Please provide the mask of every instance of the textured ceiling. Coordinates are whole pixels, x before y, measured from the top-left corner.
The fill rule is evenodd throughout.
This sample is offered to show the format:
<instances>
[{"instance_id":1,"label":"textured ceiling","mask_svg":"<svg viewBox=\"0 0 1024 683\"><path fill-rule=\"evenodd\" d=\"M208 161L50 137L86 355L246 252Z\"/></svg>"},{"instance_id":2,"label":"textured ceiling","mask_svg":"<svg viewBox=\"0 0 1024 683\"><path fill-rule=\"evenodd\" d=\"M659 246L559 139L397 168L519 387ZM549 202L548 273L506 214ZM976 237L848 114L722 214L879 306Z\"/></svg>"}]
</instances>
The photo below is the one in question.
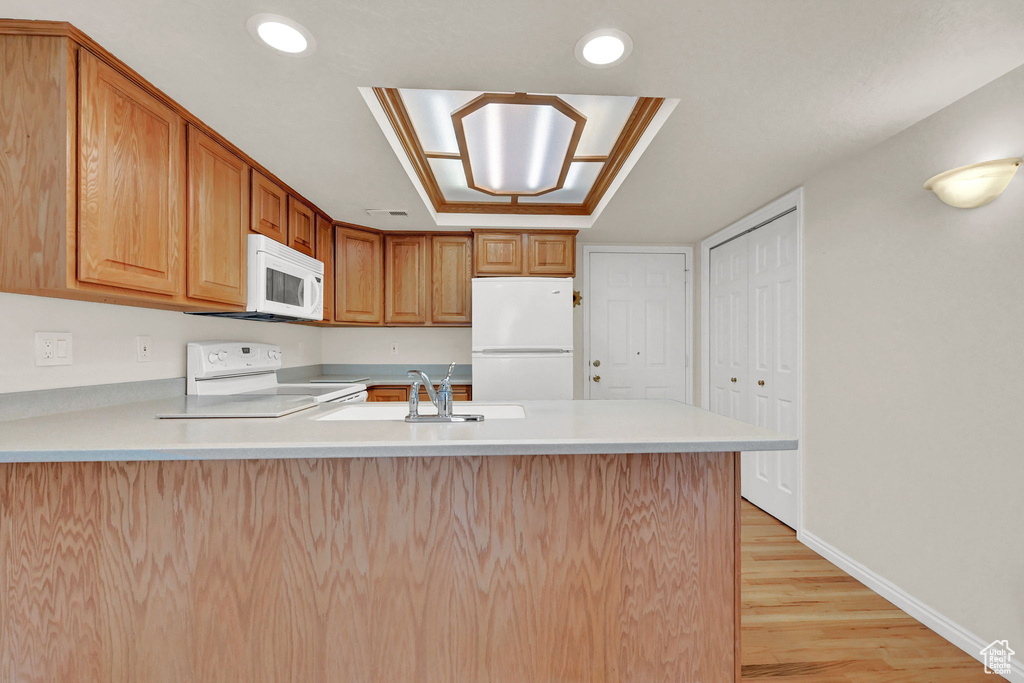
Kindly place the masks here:
<instances>
[{"instance_id":1,"label":"textured ceiling","mask_svg":"<svg viewBox=\"0 0 1024 683\"><path fill-rule=\"evenodd\" d=\"M501 1L491 0L46 0L0 0L0 16L71 21L336 218L382 228L432 229L431 219L356 89L361 86L662 96L682 101L593 228L580 238L589 242L694 242L803 182L818 169L876 144L1024 62L1024 3L1019 0L773 0L618 0ZM256 44L246 31L245 19L261 11L283 14L303 23L317 38L317 51L307 59L283 58ZM623 65L602 71L585 68L574 59L573 48L578 37L599 27L621 28L633 37L634 53ZM370 218L364 208L408 209L409 219Z\"/></svg>"}]
</instances>

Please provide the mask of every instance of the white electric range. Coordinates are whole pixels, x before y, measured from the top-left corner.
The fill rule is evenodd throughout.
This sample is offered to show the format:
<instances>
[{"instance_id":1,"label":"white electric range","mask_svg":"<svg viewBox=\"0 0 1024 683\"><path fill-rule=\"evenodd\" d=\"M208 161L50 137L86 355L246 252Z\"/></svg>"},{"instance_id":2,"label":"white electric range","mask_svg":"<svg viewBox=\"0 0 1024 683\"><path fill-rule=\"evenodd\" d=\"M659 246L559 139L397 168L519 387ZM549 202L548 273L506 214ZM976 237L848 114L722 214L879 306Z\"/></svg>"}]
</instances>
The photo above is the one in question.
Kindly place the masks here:
<instances>
[{"instance_id":1,"label":"white electric range","mask_svg":"<svg viewBox=\"0 0 1024 683\"><path fill-rule=\"evenodd\" d=\"M183 410L159 415L163 418L268 417L279 417L326 402L364 402L367 398L366 385L358 383L321 384L305 383L279 383L276 371L282 367L280 346L251 342L190 342L187 347L186 394Z\"/></svg>"}]
</instances>

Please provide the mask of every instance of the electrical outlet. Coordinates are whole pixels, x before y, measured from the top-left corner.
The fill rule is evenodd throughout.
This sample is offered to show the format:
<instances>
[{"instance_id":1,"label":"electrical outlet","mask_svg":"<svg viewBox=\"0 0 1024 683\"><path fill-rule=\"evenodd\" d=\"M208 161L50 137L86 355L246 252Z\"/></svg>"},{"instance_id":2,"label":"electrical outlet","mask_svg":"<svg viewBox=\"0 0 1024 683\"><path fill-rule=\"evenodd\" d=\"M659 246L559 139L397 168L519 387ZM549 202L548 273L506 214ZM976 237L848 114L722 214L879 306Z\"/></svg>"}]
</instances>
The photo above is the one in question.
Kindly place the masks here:
<instances>
[{"instance_id":1,"label":"electrical outlet","mask_svg":"<svg viewBox=\"0 0 1024 683\"><path fill-rule=\"evenodd\" d=\"M149 362L152 358L152 339L148 336L137 336L137 362Z\"/></svg>"},{"instance_id":2,"label":"electrical outlet","mask_svg":"<svg viewBox=\"0 0 1024 683\"><path fill-rule=\"evenodd\" d=\"M72 347L72 334L67 332L44 332L35 334L35 365L43 366L71 365L73 360Z\"/></svg>"},{"instance_id":3,"label":"electrical outlet","mask_svg":"<svg viewBox=\"0 0 1024 683\"><path fill-rule=\"evenodd\" d=\"M391 355L398 355L398 343L396 342L391 342Z\"/></svg>"}]
</instances>

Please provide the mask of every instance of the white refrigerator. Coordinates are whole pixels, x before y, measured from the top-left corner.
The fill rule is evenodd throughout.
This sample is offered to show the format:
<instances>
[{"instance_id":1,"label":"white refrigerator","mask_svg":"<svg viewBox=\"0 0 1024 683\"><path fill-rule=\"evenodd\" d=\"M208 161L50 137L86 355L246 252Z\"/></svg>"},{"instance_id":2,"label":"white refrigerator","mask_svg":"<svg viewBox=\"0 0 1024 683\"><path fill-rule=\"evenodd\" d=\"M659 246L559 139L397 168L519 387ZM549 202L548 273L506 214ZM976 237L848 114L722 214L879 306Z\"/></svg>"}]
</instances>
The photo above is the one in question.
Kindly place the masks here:
<instances>
[{"instance_id":1,"label":"white refrigerator","mask_svg":"<svg viewBox=\"0 0 1024 683\"><path fill-rule=\"evenodd\" d=\"M573 399L573 294L571 278L556 278L496 277L472 279L472 391L474 400L488 401Z\"/></svg>"}]
</instances>

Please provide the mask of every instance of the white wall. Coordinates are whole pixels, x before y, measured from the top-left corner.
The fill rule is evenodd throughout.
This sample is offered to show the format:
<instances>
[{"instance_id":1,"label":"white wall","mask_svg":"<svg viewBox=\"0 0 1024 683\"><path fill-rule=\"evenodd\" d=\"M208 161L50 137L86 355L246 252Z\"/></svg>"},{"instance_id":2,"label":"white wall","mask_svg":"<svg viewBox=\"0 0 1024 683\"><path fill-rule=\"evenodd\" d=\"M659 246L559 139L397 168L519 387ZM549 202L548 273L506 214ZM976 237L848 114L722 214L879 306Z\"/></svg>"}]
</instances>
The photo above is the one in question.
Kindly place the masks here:
<instances>
[{"instance_id":1,"label":"white wall","mask_svg":"<svg viewBox=\"0 0 1024 683\"><path fill-rule=\"evenodd\" d=\"M347 328L324 328L322 340L323 347L322 358L323 364L446 364L452 362L467 364L472 363L471 348L471 328L464 327L452 328L433 327L425 328L411 328L351 327ZM394 341L398 346L398 354L391 354L391 345Z\"/></svg>"},{"instance_id":2,"label":"white wall","mask_svg":"<svg viewBox=\"0 0 1024 683\"><path fill-rule=\"evenodd\" d=\"M185 344L190 341L211 340L240 340L276 343L282 346L284 367L291 367L321 363L321 331L316 327L200 317L169 311L31 296L0 293L0 393L181 377L185 375ZM73 336L73 364L69 366L37 367L34 360L34 336L36 332L71 332ZM136 336L152 336L152 361L145 363L136 361Z\"/></svg>"},{"instance_id":3,"label":"white wall","mask_svg":"<svg viewBox=\"0 0 1024 683\"><path fill-rule=\"evenodd\" d=\"M1020 172L1000 199L975 211L950 208L920 186L933 174L968 163L1024 154L1024 70L1023 66L845 164L809 178L805 185L805 362L804 521L806 529L987 642L1006 638L1019 653L1024 645L1024 175Z\"/></svg>"}]
</instances>

